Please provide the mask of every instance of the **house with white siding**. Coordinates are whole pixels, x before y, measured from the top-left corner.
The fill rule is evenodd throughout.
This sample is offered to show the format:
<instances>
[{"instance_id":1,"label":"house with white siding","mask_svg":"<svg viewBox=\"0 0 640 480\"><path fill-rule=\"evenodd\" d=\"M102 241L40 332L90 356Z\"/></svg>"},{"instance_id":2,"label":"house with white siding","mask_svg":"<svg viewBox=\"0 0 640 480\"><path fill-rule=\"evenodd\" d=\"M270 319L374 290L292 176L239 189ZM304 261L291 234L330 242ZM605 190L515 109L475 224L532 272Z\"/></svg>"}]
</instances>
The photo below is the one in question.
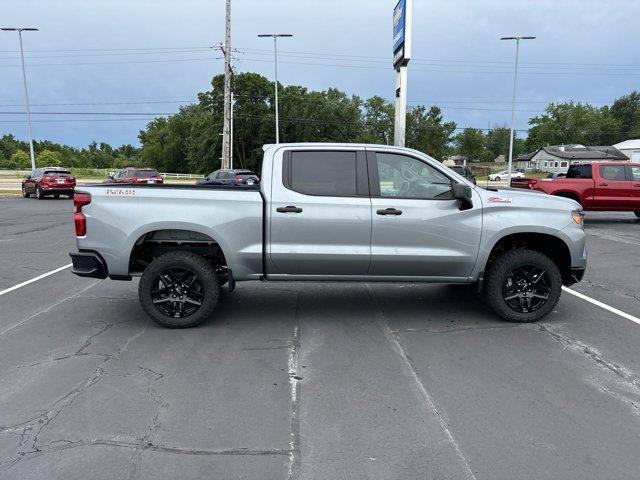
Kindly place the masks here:
<instances>
[{"instance_id":1,"label":"house with white siding","mask_svg":"<svg viewBox=\"0 0 640 480\"><path fill-rule=\"evenodd\" d=\"M574 144L572 145L562 145L542 147L534 152L518 156L516 162L517 168L526 171L538 170L553 173L566 173L571 163L583 163L587 162L608 160L615 161L628 161L629 157L619 150L614 146L587 146Z\"/></svg>"}]
</instances>

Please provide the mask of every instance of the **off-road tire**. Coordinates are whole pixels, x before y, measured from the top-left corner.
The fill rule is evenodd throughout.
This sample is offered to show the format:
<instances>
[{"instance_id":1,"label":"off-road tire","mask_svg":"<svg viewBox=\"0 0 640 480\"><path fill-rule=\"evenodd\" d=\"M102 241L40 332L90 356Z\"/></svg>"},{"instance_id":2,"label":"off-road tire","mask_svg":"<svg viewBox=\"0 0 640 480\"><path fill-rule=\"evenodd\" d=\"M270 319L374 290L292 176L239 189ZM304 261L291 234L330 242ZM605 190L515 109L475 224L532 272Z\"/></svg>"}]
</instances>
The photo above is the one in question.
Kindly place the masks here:
<instances>
[{"instance_id":1,"label":"off-road tire","mask_svg":"<svg viewBox=\"0 0 640 480\"><path fill-rule=\"evenodd\" d=\"M159 325L169 328L187 328L196 326L201 324L211 317L220 296L220 289L213 265L200 255L185 251L174 251L162 255L153 260L144 271L140 280L138 290L140 303L147 314ZM181 318L175 318L164 314L154 305L151 294L156 279L162 271L171 268L187 268L197 275L203 287L204 299L199 309L191 315Z\"/></svg>"},{"instance_id":2,"label":"off-road tire","mask_svg":"<svg viewBox=\"0 0 640 480\"><path fill-rule=\"evenodd\" d=\"M503 319L510 322L525 323L538 321L551 312L556 305L560 297L562 284L562 278L559 270L555 263L547 256L539 252L527 249L515 249L503 253L493 261L486 273L483 292L485 300L490 307ZM518 312L510 307L503 298L503 285L509 274L515 269L525 265L533 265L544 270L550 285L549 297L545 304L535 311L527 312Z\"/></svg>"}]
</instances>

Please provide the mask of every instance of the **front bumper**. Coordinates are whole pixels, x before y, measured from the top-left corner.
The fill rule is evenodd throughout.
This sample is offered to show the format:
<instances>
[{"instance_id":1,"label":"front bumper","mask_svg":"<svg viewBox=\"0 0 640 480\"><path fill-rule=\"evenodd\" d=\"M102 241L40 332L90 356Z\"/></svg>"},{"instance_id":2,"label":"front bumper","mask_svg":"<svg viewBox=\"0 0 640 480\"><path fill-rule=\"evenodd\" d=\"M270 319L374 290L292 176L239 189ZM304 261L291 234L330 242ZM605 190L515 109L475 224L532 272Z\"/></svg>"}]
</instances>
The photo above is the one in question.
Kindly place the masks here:
<instances>
[{"instance_id":1,"label":"front bumper","mask_svg":"<svg viewBox=\"0 0 640 480\"><path fill-rule=\"evenodd\" d=\"M582 280L586 271L586 266L584 267L572 267L571 270L571 283L566 283L565 285L569 286L579 282Z\"/></svg>"},{"instance_id":2,"label":"front bumper","mask_svg":"<svg viewBox=\"0 0 640 480\"><path fill-rule=\"evenodd\" d=\"M101 279L107 278L108 274L107 266L104 260L97 252L87 251L69 253L73 264L72 273L82 277L100 278Z\"/></svg>"}]
</instances>

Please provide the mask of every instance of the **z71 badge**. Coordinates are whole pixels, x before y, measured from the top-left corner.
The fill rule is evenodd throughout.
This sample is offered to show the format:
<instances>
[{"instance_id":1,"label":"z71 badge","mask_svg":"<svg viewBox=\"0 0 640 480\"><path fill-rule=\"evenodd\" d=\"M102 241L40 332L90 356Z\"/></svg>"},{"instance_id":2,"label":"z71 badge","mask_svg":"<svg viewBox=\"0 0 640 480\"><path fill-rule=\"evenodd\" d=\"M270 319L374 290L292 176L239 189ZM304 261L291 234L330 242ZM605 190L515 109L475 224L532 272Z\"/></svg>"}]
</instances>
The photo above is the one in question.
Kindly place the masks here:
<instances>
[{"instance_id":1,"label":"z71 badge","mask_svg":"<svg viewBox=\"0 0 640 480\"><path fill-rule=\"evenodd\" d=\"M135 196L135 189L129 188L107 188L106 191L107 196Z\"/></svg>"}]
</instances>

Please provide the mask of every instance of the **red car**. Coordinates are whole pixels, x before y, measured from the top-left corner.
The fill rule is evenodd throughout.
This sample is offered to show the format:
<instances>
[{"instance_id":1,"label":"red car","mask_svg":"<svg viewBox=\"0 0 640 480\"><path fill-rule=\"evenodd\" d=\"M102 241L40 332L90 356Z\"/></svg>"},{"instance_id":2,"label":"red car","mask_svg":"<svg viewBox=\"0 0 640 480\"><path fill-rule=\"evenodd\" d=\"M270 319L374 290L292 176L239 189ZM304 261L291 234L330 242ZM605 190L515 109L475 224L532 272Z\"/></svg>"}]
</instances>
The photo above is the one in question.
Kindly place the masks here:
<instances>
[{"instance_id":1,"label":"red car","mask_svg":"<svg viewBox=\"0 0 640 480\"><path fill-rule=\"evenodd\" d=\"M142 168L128 167L119 170L109 176L108 183L144 184L163 184L163 179L155 169L149 168Z\"/></svg>"},{"instance_id":2,"label":"red car","mask_svg":"<svg viewBox=\"0 0 640 480\"><path fill-rule=\"evenodd\" d=\"M511 186L517 188L524 188L544 192L548 194L570 198L580 203L585 210L600 211L632 211L640 219L640 163L619 162L611 161L601 161L592 163L572 164L564 177L537 179L525 178L512 180Z\"/></svg>"},{"instance_id":3,"label":"red car","mask_svg":"<svg viewBox=\"0 0 640 480\"><path fill-rule=\"evenodd\" d=\"M58 167L43 167L35 170L28 175L22 182L22 194L26 199L32 195L36 198L41 199L49 195L59 199L60 195L65 195L69 198L73 198L76 185L76 180L68 169Z\"/></svg>"}]
</instances>

